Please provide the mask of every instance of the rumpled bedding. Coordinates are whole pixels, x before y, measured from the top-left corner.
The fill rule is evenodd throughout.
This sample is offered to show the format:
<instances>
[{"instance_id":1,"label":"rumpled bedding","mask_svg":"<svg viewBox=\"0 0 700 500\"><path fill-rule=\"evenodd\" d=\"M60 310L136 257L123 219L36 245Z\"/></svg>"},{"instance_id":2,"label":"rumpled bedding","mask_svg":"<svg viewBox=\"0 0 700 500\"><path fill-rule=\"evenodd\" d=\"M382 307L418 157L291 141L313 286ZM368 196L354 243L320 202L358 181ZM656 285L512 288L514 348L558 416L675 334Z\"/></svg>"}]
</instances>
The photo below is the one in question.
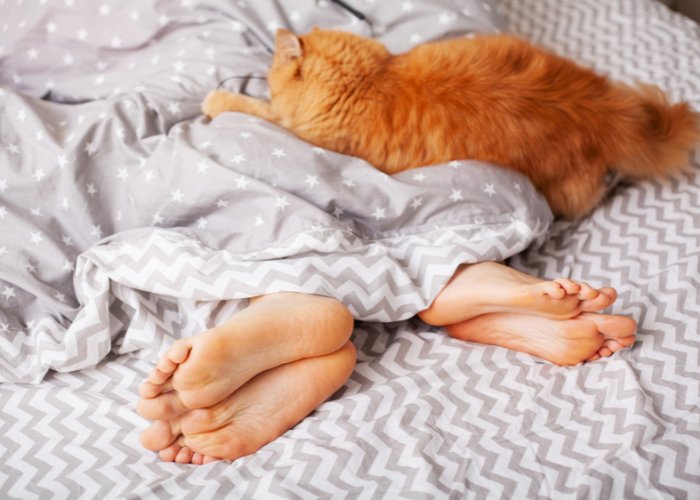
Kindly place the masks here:
<instances>
[{"instance_id":1,"label":"rumpled bedding","mask_svg":"<svg viewBox=\"0 0 700 500\"><path fill-rule=\"evenodd\" d=\"M303 33L313 23L347 29L348 12L334 5L296 4L293 11L276 2L182 4L155 1L130 5L45 6L28 17L21 3L9 17L23 20L23 29L12 30L2 63L19 85L5 88L1 102L3 154L3 267L0 276L3 348L0 366L3 381L39 382L49 369L68 372L96 365L110 350L121 353L169 345L174 337L194 335L244 307L249 297L282 291L298 291L336 297L347 305L358 320L390 322L406 319L427 307L460 263L504 259L520 251L545 230L552 218L545 203L526 178L498 167L464 161L387 176L362 161L311 146L281 128L246 115L228 114L207 124L198 109L206 93L222 83L250 83L230 76L252 76L269 66L275 28L287 18L303 20L292 27ZM426 2L410 11L418 20L458 15L437 36L479 25L485 30L497 30L497 18L475 3L472 11L456 13ZM380 8L373 14L387 23L382 40L401 51L407 27L395 13Z\"/></svg>"},{"instance_id":2,"label":"rumpled bedding","mask_svg":"<svg viewBox=\"0 0 700 500\"><path fill-rule=\"evenodd\" d=\"M652 0L372 1L349 2L368 17L369 25L330 1L46 2L0 2L0 402L0 491L4 498L191 498L225 496L267 498L351 497L374 498L695 498L700 477L700 381L698 195L697 169L675 180L617 184L597 212L577 223L554 221L542 199L523 178L493 166L463 161L386 177L362 161L315 148L263 121L231 112L207 124L198 112L204 94L219 85L264 96L264 83L241 77L265 74L276 27L305 32L315 25L375 35L397 52L425 40L484 31L509 30L620 79L649 81L700 108L700 78L693 65L700 57L700 28ZM199 467L163 463L139 447L138 435L147 423L135 414L136 391L158 354L177 338L198 333L245 307L247 297L284 289L338 296L356 316L357 369L343 388L305 420L249 458ZM519 353L457 341L411 317L429 303L459 263L509 258L510 265L543 277L568 276L618 288L621 297L611 310L639 320L638 344L607 360L563 369Z\"/></svg>"}]
</instances>

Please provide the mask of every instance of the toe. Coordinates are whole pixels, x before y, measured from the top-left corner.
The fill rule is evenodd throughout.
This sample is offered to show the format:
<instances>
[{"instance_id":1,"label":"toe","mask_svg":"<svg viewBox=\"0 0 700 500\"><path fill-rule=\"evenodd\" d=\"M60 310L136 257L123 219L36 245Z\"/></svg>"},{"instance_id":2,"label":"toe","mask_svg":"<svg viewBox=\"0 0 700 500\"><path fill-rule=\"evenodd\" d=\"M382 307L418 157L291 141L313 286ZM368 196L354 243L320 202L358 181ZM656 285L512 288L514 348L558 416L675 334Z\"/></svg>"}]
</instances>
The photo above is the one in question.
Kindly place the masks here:
<instances>
[{"instance_id":1,"label":"toe","mask_svg":"<svg viewBox=\"0 0 700 500\"><path fill-rule=\"evenodd\" d=\"M635 320L626 316L601 314L597 313L581 313L580 318L592 321L596 326L599 332L603 334L606 339L611 338L616 340L634 336L637 324Z\"/></svg>"},{"instance_id":2,"label":"toe","mask_svg":"<svg viewBox=\"0 0 700 500\"><path fill-rule=\"evenodd\" d=\"M153 451L164 450L175 442L179 434L178 423L172 421L160 420L153 423L140 434L140 443L147 449Z\"/></svg>"},{"instance_id":3,"label":"toe","mask_svg":"<svg viewBox=\"0 0 700 500\"><path fill-rule=\"evenodd\" d=\"M190 448L186 447L182 447L175 457L175 462L182 464L187 464L192 462L193 452Z\"/></svg>"},{"instance_id":4,"label":"toe","mask_svg":"<svg viewBox=\"0 0 700 500\"><path fill-rule=\"evenodd\" d=\"M536 285L540 288L541 292L555 299L560 299L564 298L567 294L566 290L558 281L550 281L542 282Z\"/></svg>"},{"instance_id":5,"label":"toe","mask_svg":"<svg viewBox=\"0 0 700 500\"><path fill-rule=\"evenodd\" d=\"M147 381L154 385L161 385L165 383L171 375L173 371L167 372L163 371L159 368L155 368L148 376Z\"/></svg>"},{"instance_id":6,"label":"toe","mask_svg":"<svg viewBox=\"0 0 700 500\"><path fill-rule=\"evenodd\" d=\"M204 455L201 454L196 452L192 455L191 463L197 465L203 465Z\"/></svg>"},{"instance_id":7,"label":"toe","mask_svg":"<svg viewBox=\"0 0 700 500\"><path fill-rule=\"evenodd\" d=\"M221 459L219 458L214 457L210 456L204 456L203 461L202 463L204 464L213 463L211 462L221 461Z\"/></svg>"},{"instance_id":8,"label":"toe","mask_svg":"<svg viewBox=\"0 0 700 500\"><path fill-rule=\"evenodd\" d=\"M159 452L160 459L166 462L173 462L177 456L182 447L178 443L173 443L173 444Z\"/></svg>"},{"instance_id":9,"label":"toe","mask_svg":"<svg viewBox=\"0 0 700 500\"><path fill-rule=\"evenodd\" d=\"M167 420L181 415L187 411L187 409L178 397L177 392L171 391L159 395L153 398L146 398L139 400L137 408L138 414L144 418L151 420Z\"/></svg>"},{"instance_id":10,"label":"toe","mask_svg":"<svg viewBox=\"0 0 700 500\"><path fill-rule=\"evenodd\" d=\"M583 300L581 304L581 310L584 312L596 312L605 309L614 303L617 298L617 292L612 288L607 288L599 289L599 292L595 298L588 300Z\"/></svg>"},{"instance_id":11,"label":"toe","mask_svg":"<svg viewBox=\"0 0 700 500\"><path fill-rule=\"evenodd\" d=\"M557 283L564 289L567 294L572 295L577 294L580 289L580 285L576 282L570 279L566 278L561 278L554 280Z\"/></svg>"},{"instance_id":12,"label":"toe","mask_svg":"<svg viewBox=\"0 0 700 500\"><path fill-rule=\"evenodd\" d=\"M578 297L582 300L592 300L596 298L599 294L598 290L592 287L586 283L579 283L580 289L578 293Z\"/></svg>"},{"instance_id":13,"label":"toe","mask_svg":"<svg viewBox=\"0 0 700 500\"><path fill-rule=\"evenodd\" d=\"M178 364L171 359L170 360L170 356L169 352L168 355L164 356L159 362L157 366L157 370L165 374L165 375L169 375L177 369ZM161 383L163 382L158 382Z\"/></svg>"},{"instance_id":14,"label":"toe","mask_svg":"<svg viewBox=\"0 0 700 500\"><path fill-rule=\"evenodd\" d=\"M187 358L191 349L192 345L190 337L189 338L181 339L174 343L168 351L166 358L176 365L184 362Z\"/></svg>"},{"instance_id":15,"label":"toe","mask_svg":"<svg viewBox=\"0 0 700 500\"><path fill-rule=\"evenodd\" d=\"M604 341L604 346L611 350L613 353L621 350L632 345L635 340L634 336L627 337L618 339L608 339Z\"/></svg>"},{"instance_id":16,"label":"toe","mask_svg":"<svg viewBox=\"0 0 700 500\"><path fill-rule=\"evenodd\" d=\"M234 431L233 426L226 426L226 427L200 434L185 436L185 443L190 447L197 450L204 455L219 457L223 459L232 461L245 456L255 453L260 448L269 442L269 439L257 441L261 437L259 436L251 440L250 437L252 433L248 432L239 433Z\"/></svg>"},{"instance_id":17,"label":"toe","mask_svg":"<svg viewBox=\"0 0 700 500\"><path fill-rule=\"evenodd\" d=\"M159 395L172 389L172 382L169 378L165 383L161 384L155 384L151 382L147 381L142 384L139 389L139 393L140 397L145 398L153 398Z\"/></svg>"},{"instance_id":18,"label":"toe","mask_svg":"<svg viewBox=\"0 0 700 500\"><path fill-rule=\"evenodd\" d=\"M598 354L602 357L608 357L612 355L613 353L613 351L607 347L605 345L598 350Z\"/></svg>"}]
</instances>

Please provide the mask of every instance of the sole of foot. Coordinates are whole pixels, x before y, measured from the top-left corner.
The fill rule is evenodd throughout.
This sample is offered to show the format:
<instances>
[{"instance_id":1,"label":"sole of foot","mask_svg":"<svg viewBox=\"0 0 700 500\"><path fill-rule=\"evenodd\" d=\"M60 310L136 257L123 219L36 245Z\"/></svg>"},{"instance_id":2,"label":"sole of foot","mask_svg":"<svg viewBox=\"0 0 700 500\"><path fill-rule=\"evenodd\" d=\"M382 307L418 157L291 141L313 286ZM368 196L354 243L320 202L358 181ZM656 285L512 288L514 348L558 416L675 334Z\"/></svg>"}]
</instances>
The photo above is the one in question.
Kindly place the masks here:
<instances>
[{"instance_id":1,"label":"sole of foot","mask_svg":"<svg viewBox=\"0 0 700 500\"><path fill-rule=\"evenodd\" d=\"M161 420L154 423L141 434L141 443L145 448L159 452L160 458L165 461L200 464L218 460L233 460L254 453L266 444L277 438L299 422L333 394L347 381L355 365L356 353L352 343L347 342L341 349L331 354L300 360L274 368L258 375L224 400L209 408L190 410L171 420Z\"/></svg>"},{"instance_id":2,"label":"sole of foot","mask_svg":"<svg viewBox=\"0 0 700 500\"><path fill-rule=\"evenodd\" d=\"M353 319L346 307L334 299L306 294L282 293L262 297L254 301L249 307L235 315L225 324L193 337L178 340L160 361L140 389L139 413L147 419L166 419L176 416L175 411L181 412L187 409L208 407L221 401L256 375L271 368L300 359L327 354L336 351L347 342L352 332Z\"/></svg>"},{"instance_id":3,"label":"sole of foot","mask_svg":"<svg viewBox=\"0 0 700 500\"><path fill-rule=\"evenodd\" d=\"M533 355L561 366L577 365L583 362L591 361L610 356L621 349L632 346L635 340L636 321L628 317L595 313L583 313L575 318L563 320L555 320L539 316L508 313L494 313L480 316L445 328L451 336L462 340L499 346Z\"/></svg>"},{"instance_id":4,"label":"sole of foot","mask_svg":"<svg viewBox=\"0 0 700 500\"><path fill-rule=\"evenodd\" d=\"M583 312L595 312L603 310L613 304L617 298L617 292L612 287L594 288L585 283L566 278L551 280L542 280L496 262L484 262L461 267L439 294L429 308L418 314L421 319L431 325L442 326L458 323L486 313L510 313L533 314L553 319L565 319L572 318Z\"/></svg>"}]
</instances>

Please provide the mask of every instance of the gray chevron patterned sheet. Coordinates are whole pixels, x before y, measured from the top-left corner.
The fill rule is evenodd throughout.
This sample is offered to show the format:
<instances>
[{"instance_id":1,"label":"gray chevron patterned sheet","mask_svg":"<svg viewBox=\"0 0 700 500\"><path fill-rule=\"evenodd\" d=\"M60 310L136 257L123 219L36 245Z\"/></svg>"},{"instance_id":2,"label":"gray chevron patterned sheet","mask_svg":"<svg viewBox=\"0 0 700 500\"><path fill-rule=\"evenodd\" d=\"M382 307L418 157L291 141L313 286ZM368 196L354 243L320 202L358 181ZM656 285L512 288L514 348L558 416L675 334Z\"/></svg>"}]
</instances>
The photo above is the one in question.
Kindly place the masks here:
<instances>
[{"instance_id":1,"label":"gray chevron patterned sheet","mask_svg":"<svg viewBox=\"0 0 700 500\"><path fill-rule=\"evenodd\" d=\"M346 1L369 20L368 24L330 0L135 1L0 0L0 487L1 498L700 498L700 335L698 328L700 269L700 153L695 153L692 172L673 180L616 184L593 215L576 223L553 221L544 201L524 178L489 165L464 160L387 177L363 162L307 145L282 129L245 115L229 113L207 124L198 111L204 95L218 85L263 96L264 84L241 76L265 74L276 27L305 32L315 25L375 35L397 52L423 41L476 32L511 31L624 81L648 81L700 108L700 27L652 0L438 0ZM196 466L165 463L139 446L138 436L148 423L135 413L138 387L159 355L178 337L197 334L246 306L248 297L285 289L335 296L348 305L358 320L352 339L359 352L356 370L342 389L302 422L255 454L234 462ZM603 361L562 369L523 354L456 341L411 316L429 304L459 263L504 259L515 267L543 277L569 276L617 288L621 296L611 310L639 320L638 344Z\"/></svg>"}]
</instances>

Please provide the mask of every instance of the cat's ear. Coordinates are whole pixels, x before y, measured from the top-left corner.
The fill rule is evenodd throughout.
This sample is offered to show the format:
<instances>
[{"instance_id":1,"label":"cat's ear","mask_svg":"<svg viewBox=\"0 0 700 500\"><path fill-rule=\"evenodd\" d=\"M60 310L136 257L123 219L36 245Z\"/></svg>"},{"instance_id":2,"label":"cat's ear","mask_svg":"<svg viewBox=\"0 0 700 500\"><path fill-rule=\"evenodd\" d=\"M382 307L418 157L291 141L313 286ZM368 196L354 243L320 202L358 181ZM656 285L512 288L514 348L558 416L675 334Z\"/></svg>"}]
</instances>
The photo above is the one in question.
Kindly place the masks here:
<instances>
[{"instance_id":1,"label":"cat's ear","mask_svg":"<svg viewBox=\"0 0 700 500\"><path fill-rule=\"evenodd\" d=\"M278 29L276 34L275 45L275 51L283 60L288 62L300 58L303 53L300 39L293 33L285 29Z\"/></svg>"}]
</instances>

